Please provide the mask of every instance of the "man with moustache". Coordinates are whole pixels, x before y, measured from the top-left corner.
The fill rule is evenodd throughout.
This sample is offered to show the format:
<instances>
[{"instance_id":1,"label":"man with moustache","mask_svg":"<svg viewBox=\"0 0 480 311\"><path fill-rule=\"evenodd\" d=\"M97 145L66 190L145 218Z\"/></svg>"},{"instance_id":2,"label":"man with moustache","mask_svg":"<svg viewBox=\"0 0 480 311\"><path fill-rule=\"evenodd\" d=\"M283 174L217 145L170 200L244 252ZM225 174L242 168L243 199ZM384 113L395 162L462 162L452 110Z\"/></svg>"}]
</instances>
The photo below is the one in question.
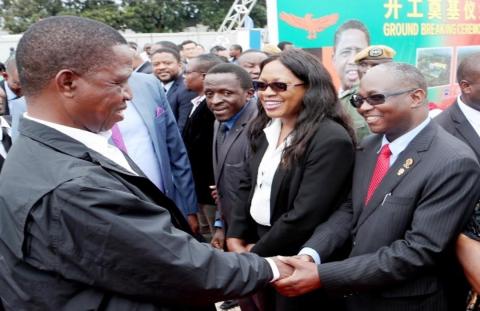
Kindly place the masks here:
<instances>
[{"instance_id":1,"label":"man with moustache","mask_svg":"<svg viewBox=\"0 0 480 311\"><path fill-rule=\"evenodd\" d=\"M122 120L127 101L133 98L127 81L132 71L132 53L123 37L111 27L89 19L67 16L44 18L29 28L18 44L17 61L28 110L20 125L20 136L11 149L0 176L0 228L0 297L6 310L177 310L181 311L211 309L206 304L223 299L249 294L278 276L284 276L290 271L275 259L266 260L252 254L229 254L218 251L193 239L187 223L173 202L162 193L125 154L108 142L109 132L115 123Z\"/></svg>"},{"instance_id":2,"label":"man with moustache","mask_svg":"<svg viewBox=\"0 0 480 311\"><path fill-rule=\"evenodd\" d=\"M197 96L197 93L187 89L185 86L184 79L182 73L182 65L180 55L177 51L169 48L160 48L152 52L151 59L154 74L162 83L169 103L178 125L180 132L182 132L192 107L191 100Z\"/></svg>"},{"instance_id":3,"label":"man with moustache","mask_svg":"<svg viewBox=\"0 0 480 311\"><path fill-rule=\"evenodd\" d=\"M328 291L342 294L347 310L375 311L386 310L398 311L459 310L465 309L465 300L455 295L456 279L449 274L451 266L455 264L455 240L471 216L480 199L480 168L473 152L461 142L446 132L428 117L427 86L425 77L412 65L391 62L371 68L361 80L359 94L353 96L352 103L366 120L374 134L365 139L357 152L351 198L324 223L319 226L301 252L303 260L285 257L284 262L297 268L292 276L276 283L278 290L288 296L302 294L321 287ZM336 261L330 257L334 251L346 245L350 247L350 253L344 260Z\"/></svg>"}]
</instances>

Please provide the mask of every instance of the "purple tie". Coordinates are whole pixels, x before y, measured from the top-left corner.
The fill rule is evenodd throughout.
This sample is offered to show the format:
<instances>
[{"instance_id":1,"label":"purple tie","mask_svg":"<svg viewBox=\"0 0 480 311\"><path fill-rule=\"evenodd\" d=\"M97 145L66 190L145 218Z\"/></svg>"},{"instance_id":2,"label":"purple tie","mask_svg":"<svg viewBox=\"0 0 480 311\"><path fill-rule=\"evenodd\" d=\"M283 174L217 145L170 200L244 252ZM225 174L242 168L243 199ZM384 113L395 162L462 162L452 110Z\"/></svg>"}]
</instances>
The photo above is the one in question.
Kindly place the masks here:
<instances>
[{"instance_id":1,"label":"purple tie","mask_svg":"<svg viewBox=\"0 0 480 311\"><path fill-rule=\"evenodd\" d=\"M112 127L111 132L112 130L112 140L115 145L121 150L125 153L127 153L127 149L122 137L120 130L117 124L116 124Z\"/></svg>"}]
</instances>

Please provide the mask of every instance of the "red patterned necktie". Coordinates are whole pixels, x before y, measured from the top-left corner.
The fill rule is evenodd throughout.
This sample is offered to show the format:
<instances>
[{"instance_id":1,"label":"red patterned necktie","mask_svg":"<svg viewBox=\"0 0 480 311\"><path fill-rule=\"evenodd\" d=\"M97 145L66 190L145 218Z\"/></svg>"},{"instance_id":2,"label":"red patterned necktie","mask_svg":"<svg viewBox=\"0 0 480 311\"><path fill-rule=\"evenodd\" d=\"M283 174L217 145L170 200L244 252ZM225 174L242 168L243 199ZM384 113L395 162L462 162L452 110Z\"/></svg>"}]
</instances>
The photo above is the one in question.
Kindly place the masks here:
<instances>
[{"instance_id":1,"label":"red patterned necktie","mask_svg":"<svg viewBox=\"0 0 480 311\"><path fill-rule=\"evenodd\" d=\"M391 154L392 154L388 144L387 144L382 147L378 156L374 172L371 179L368 189L367 195L365 198L365 205L367 205L371 197L382 180L388 170L390 163L390 158Z\"/></svg>"}]
</instances>

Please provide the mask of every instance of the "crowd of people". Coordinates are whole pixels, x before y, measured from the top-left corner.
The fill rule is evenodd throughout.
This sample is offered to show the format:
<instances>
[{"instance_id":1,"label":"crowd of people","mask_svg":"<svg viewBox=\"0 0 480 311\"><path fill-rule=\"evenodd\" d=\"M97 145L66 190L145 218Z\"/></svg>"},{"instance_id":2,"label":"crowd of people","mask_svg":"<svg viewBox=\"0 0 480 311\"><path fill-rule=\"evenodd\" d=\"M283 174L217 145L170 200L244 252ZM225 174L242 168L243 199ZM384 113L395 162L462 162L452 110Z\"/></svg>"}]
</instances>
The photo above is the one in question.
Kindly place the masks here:
<instances>
[{"instance_id":1,"label":"crowd of people","mask_svg":"<svg viewBox=\"0 0 480 311\"><path fill-rule=\"evenodd\" d=\"M0 286L1 310L215 310L213 303L223 301L222 310L239 305L242 311L307 310L419 310L480 310L480 204L480 53L468 55L456 69L460 95L448 109L438 114L428 102L426 79L413 65L396 62L394 49L384 45L371 45L369 32L361 22L350 19L335 32L332 61L341 83L338 91L328 71L316 57L286 41L260 50L215 46L208 51L190 39L178 45L167 40L146 45L142 51L109 26L83 17L49 17L31 26L22 37L15 53L5 63L0 84Z\"/></svg>"}]
</instances>

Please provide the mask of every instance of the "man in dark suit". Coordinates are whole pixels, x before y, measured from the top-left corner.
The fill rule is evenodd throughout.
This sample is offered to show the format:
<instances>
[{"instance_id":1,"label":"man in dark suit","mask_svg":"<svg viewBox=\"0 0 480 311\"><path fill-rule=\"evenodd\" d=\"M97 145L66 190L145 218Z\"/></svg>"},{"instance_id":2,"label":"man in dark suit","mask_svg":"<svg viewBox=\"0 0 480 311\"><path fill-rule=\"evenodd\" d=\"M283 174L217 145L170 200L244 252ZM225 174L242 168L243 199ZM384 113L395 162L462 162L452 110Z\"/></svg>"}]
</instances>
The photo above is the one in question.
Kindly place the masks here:
<instances>
[{"instance_id":1,"label":"man in dark suit","mask_svg":"<svg viewBox=\"0 0 480 311\"><path fill-rule=\"evenodd\" d=\"M110 26L85 18L63 16L44 19L29 28L18 43L17 56L20 75L29 109L19 125L20 136L11 149L0 175L0 255L0 298L7 310L196 310L213 301L251 293L274 278L275 274L285 276L288 271L281 263L276 274L276 259L266 260L251 254L225 254L193 239L187 223L173 202L158 189L125 154L108 142L108 134L113 125L122 119L126 104L133 97L127 81L132 71L132 56L124 38Z\"/></svg>"},{"instance_id":2,"label":"man in dark suit","mask_svg":"<svg viewBox=\"0 0 480 311\"><path fill-rule=\"evenodd\" d=\"M15 56L10 56L5 63L6 70L3 74L4 80L0 82L0 86L6 94L6 102L4 111L3 115L10 115L10 102L14 99L20 98L22 95L22 90L19 78L18 73Z\"/></svg>"},{"instance_id":3,"label":"man in dark suit","mask_svg":"<svg viewBox=\"0 0 480 311\"><path fill-rule=\"evenodd\" d=\"M213 146L212 151L215 186L212 186L212 193L217 206L216 220L214 225L215 231L211 243L215 248L224 249L225 245L225 233L228 228L231 207L239 198L237 194L240 184L240 175L248 156L249 142L246 134L247 130L247 124L257 113L256 103L253 99L254 92L252 82L248 73L237 65L229 64L219 64L208 71L204 81L204 91L208 107L213 113L215 117ZM224 310L237 306L237 300L227 300L219 307ZM250 310L251 302L247 299L240 301L241 310Z\"/></svg>"},{"instance_id":4,"label":"man in dark suit","mask_svg":"<svg viewBox=\"0 0 480 311\"><path fill-rule=\"evenodd\" d=\"M215 218L215 210L214 201L211 195L210 185L214 185L212 155L213 137L214 133L213 129L215 118L213 114L208 108L204 92L204 78L209 69L216 65L225 62L220 58L212 54L203 54L190 60L185 71L185 83L187 88L200 95L192 100L192 109L182 134L185 144L191 165L199 207L199 212L203 213L199 218L200 222L203 215L212 231L213 229L213 222Z\"/></svg>"},{"instance_id":5,"label":"man in dark suit","mask_svg":"<svg viewBox=\"0 0 480 311\"><path fill-rule=\"evenodd\" d=\"M447 131L467 144L473 151L480 162L480 53L476 53L466 57L460 64L457 69L457 79L461 92L456 101L446 110L437 117L433 119ZM480 257L480 237L478 232L480 216L480 208L478 208L476 213L477 217L472 219L464 234L461 234L457 242L457 255L462 265L466 275L472 285L479 287L480 281L480 268L478 264Z\"/></svg>"},{"instance_id":6,"label":"man in dark suit","mask_svg":"<svg viewBox=\"0 0 480 311\"><path fill-rule=\"evenodd\" d=\"M169 48L161 48L154 51L151 56L154 74L162 83L170 105L178 125L179 130L182 132L192 108L192 104L191 100L199 95L196 92L189 90L185 87L184 80L182 74L182 67L180 55L177 51Z\"/></svg>"},{"instance_id":7,"label":"man in dark suit","mask_svg":"<svg viewBox=\"0 0 480 311\"><path fill-rule=\"evenodd\" d=\"M454 246L456 238L470 217L480 195L480 168L472 151L429 119L426 98L427 86L424 78L416 68L410 65L397 63L387 63L370 69L361 81L359 95L354 96L352 101L375 134L365 139L356 155L351 201L346 203L330 217L328 221L318 227L301 252L303 259L286 258L285 262L293 265L297 269L291 277L277 283L278 290L286 295L296 295L321 287L344 294L344 300L347 310L413 310L463 310L465 301L451 294L451 289L456 286L448 272L454 263ZM349 256L341 261L332 261L331 253L350 242L351 248ZM317 264L306 261L313 258Z\"/></svg>"},{"instance_id":8,"label":"man in dark suit","mask_svg":"<svg viewBox=\"0 0 480 311\"><path fill-rule=\"evenodd\" d=\"M249 144L247 134L247 123L258 114L256 104L252 99L254 92L251 80L248 73L239 66L231 64L219 64L209 70L205 78L204 85L207 104L215 116L214 133L214 141L212 151L215 182L216 189L213 193L216 199L218 216L215 225L216 230L212 243L213 247L224 249L225 231L228 225L230 217L230 208L237 198L236 194L240 185L240 177L239 173L243 168L248 155Z\"/></svg>"}]
</instances>

